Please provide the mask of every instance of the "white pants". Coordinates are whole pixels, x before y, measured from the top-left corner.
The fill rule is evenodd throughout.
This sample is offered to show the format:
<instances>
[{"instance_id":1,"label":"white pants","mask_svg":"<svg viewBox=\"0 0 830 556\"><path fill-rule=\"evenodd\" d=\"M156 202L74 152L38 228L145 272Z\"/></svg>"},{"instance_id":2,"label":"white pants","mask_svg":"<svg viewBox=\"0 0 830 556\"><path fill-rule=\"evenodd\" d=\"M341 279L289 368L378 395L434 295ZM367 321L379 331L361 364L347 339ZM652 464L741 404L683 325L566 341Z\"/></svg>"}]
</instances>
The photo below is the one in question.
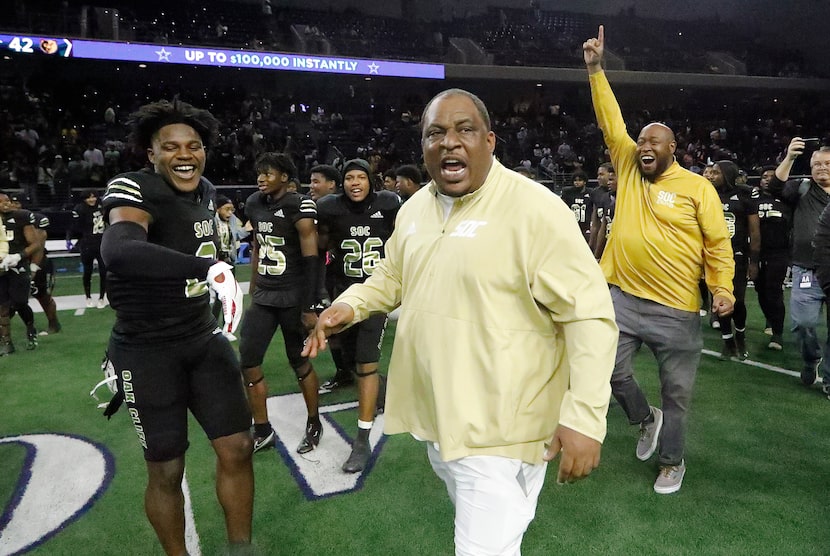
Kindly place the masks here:
<instances>
[{"instance_id":1,"label":"white pants","mask_svg":"<svg viewBox=\"0 0 830 556\"><path fill-rule=\"evenodd\" d=\"M544 482L547 463L532 465L519 460L496 456L470 456L443 463L433 442L427 442L428 457L434 471L445 483L450 497L455 507L455 556L487 556L492 555L519 556L523 535L535 515L538 497Z\"/></svg>"}]
</instances>

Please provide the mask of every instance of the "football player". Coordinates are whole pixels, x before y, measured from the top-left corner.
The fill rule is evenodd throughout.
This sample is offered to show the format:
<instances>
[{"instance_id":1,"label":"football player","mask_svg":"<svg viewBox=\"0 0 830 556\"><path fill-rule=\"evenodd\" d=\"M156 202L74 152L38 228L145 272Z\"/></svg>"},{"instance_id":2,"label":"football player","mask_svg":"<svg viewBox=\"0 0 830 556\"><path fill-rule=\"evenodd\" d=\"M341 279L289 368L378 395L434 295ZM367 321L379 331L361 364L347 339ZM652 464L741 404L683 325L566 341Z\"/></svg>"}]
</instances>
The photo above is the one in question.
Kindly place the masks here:
<instances>
[{"instance_id":1,"label":"football player","mask_svg":"<svg viewBox=\"0 0 830 556\"><path fill-rule=\"evenodd\" d=\"M318 378L310 362L300 355L306 331L316 323L317 280L319 276L316 221L317 213L314 201L288 189L289 182L296 173L296 167L289 156L281 153L263 153L256 161L258 190L246 200L245 211L252 227L252 269L250 283L251 304L241 326L240 337L240 351L241 365L254 422L254 452L275 445L275 433L269 421L266 403L268 390L262 367L263 358L278 327L282 329L286 354L299 383L308 411L305 433L297 449L302 454L313 450L319 443L323 432L318 410Z\"/></svg>"},{"instance_id":2,"label":"football player","mask_svg":"<svg viewBox=\"0 0 830 556\"><path fill-rule=\"evenodd\" d=\"M590 243L591 223L591 217L593 210L591 190L587 189L588 178L587 174L582 170L578 170L573 173L573 185L568 187L563 188L561 198L572 211L586 241Z\"/></svg>"},{"instance_id":3,"label":"football player","mask_svg":"<svg viewBox=\"0 0 830 556\"><path fill-rule=\"evenodd\" d=\"M760 225L761 247L759 258L759 270L755 285L759 305L766 319L765 333L771 336L767 349L779 351L784 347L783 338L785 311L783 286L790 260L790 254L793 216L791 207L781 199L781 193L773 194L769 189L769 185L774 175L775 168L771 166L762 169L759 186L760 192L756 201Z\"/></svg>"},{"instance_id":4,"label":"football player","mask_svg":"<svg viewBox=\"0 0 830 556\"><path fill-rule=\"evenodd\" d=\"M384 245L392 232L396 215L401 203L397 194L387 190L374 191L369 163L362 159L347 161L343 169L343 192L323 198L318 205L318 215L321 247L325 246L334 251L338 264L329 267L335 274L335 295L339 295L352 284L364 282L372 273L376 264L384 257ZM337 335L346 360L351 362L358 380L358 435L353 444L351 454L341 468L348 473L355 473L364 469L371 455L369 436L378 407L383 407L383 383L378 373L380 349L387 320L386 314L377 314Z\"/></svg>"},{"instance_id":5,"label":"football player","mask_svg":"<svg viewBox=\"0 0 830 556\"><path fill-rule=\"evenodd\" d=\"M332 337L329 347L336 371L333 377L320 385L319 394L325 394L354 384L354 368L346 368L349 364L353 365L353 361L349 362L345 361L337 337ZM316 204L321 198L337 192L341 181L341 175L338 169L330 165L318 165L311 168L310 173L310 185L309 194ZM335 273L327 270L331 265L338 264L328 246L322 246L319 251L320 259L319 263L321 273L318 282L319 296L322 301L320 309L327 308L334 296L334 284Z\"/></svg>"},{"instance_id":6,"label":"football player","mask_svg":"<svg viewBox=\"0 0 830 556\"><path fill-rule=\"evenodd\" d=\"M717 161L710 170L710 179L719 194L731 239L735 268L733 283L735 299L733 315L719 317L721 336L724 342L721 358L744 360L748 357L745 338L747 311L745 303L745 295L748 280L756 280L758 273L758 264L761 246L760 220L758 213L757 194L745 186L736 185L735 181L739 173L739 169L733 161ZM735 327L734 334L732 324L734 320Z\"/></svg>"},{"instance_id":7,"label":"football player","mask_svg":"<svg viewBox=\"0 0 830 556\"><path fill-rule=\"evenodd\" d=\"M72 227L68 230L67 247L70 248L71 239L75 237L79 238L78 244L83 270L83 285L86 298L86 306L90 308L96 306L91 297L91 282L94 264L97 260L99 279L99 296L97 302L97 307L102 308L106 306L106 266L101 256L100 247L105 225L102 208L95 190L90 188L83 193L82 202L76 205L72 211Z\"/></svg>"},{"instance_id":8,"label":"football player","mask_svg":"<svg viewBox=\"0 0 830 556\"><path fill-rule=\"evenodd\" d=\"M32 255L29 267L31 275L31 296L38 300L48 321L47 330L40 331L39 335L43 336L60 332L61 327L57 314L57 307L52 295L55 282L54 267L46 252L47 229L51 222L45 214L34 212L36 233L41 248ZM12 194L10 200L14 209L22 209L22 204L19 196Z\"/></svg>"},{"instance_id":9,"label":"football player","mask_svg":"<svg viewBox=\"0 0 830 556\"><path fill-rule=\"evenodd\" d=\"M0 217L6 230L6 235L8 242L8 253L0 262L0 279L0 356L12 354L15 350L10 333L10 319L12 307L19 314L27 329L27 350L36 349L38 343L37 332L34 325L34 314L28 303L30 291L30 268L32 257L43 249L37 234L35 214L27 210L14 208L9 195L0 193Z\"/></svg>"},{"instance_id":10,"label":"football player","mask_svg":"<svg viewBox=\"0 0 830 556\"><path fill-rule=\"evenodd\" d=\"M228 541L232 545L249 545L251 538L254 482L252 460L251 418L234 349L221 331L233 332L241 317L243 295L227 263L218 261L214 220L216 192L212 184L203 177L207 148L214 142L219 123L210 113L176 99L143 105L131 117L131 143L146 154L152 169L115 176L108 184L102 201L107 223L100 250L108 271L108 297L116 316L107 351L145 457L148 477L144 503L146 514L167 554L186 554L184 504L182 485L188 441L188 409L202 426L216 454L216 492L224 514ZM226 325L221 330L210 310L208 287L222 300Z\"/></svg>"}]
</instances>

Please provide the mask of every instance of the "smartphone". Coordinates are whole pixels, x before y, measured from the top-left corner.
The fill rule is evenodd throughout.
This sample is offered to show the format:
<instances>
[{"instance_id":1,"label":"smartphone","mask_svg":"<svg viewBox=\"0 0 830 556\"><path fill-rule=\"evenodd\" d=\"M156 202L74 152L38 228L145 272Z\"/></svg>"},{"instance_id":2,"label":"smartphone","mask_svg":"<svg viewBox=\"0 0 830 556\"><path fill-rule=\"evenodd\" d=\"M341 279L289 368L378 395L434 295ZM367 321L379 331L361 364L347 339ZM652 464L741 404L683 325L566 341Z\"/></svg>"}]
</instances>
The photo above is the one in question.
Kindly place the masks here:
<instances>
[{"instance_id":1,"label":"smartphone","mask_svg":"<svg viewBox=\"0 0 830 556\"><path fill-rule=\"evenodd\" d=\"M810 145L817 146L820 142L820 138L816 137L812 137L814 138L805 138L801 140L806 144L804 145Z\"/></svg>"}]
</instances>

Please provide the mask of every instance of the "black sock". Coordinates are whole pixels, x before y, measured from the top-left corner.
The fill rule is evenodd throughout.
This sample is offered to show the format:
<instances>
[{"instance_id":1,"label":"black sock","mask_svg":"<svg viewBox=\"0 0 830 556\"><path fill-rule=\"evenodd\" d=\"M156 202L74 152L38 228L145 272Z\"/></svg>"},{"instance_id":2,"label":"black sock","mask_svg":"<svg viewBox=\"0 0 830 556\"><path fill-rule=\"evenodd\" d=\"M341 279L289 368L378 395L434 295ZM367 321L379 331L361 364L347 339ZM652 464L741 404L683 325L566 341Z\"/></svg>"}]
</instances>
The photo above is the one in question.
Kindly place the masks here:
<instances>
[{"instance_id":1,"label":"black sock","mask_svg":"<svg viewBox=\"0 0 830 556\"><path fill-rule=\"evenodd\" d=\"M312 424L319 427L321 424L320 420L319 415L308 416L307 424Z\"/></svg>"},{"instance_id":2,"label":"black sock","mask_svg":"<svg viewBox=\"0 0 830 556\"><path fill-rule=\"evenodd\" d=\"M255 436L260 437L264 437L269 435L272 429L270 422L264 423L254 423L254 430Z\"/></svg>"}]
</instances>

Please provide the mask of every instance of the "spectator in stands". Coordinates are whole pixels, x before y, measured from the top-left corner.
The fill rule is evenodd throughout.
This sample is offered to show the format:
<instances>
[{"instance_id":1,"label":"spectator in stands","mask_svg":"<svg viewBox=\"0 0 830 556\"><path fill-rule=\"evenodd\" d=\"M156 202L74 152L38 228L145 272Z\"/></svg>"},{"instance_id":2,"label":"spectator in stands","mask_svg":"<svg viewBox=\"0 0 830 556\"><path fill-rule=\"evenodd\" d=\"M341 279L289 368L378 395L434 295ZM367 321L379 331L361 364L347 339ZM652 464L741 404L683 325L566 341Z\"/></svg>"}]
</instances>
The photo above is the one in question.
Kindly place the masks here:
<instances>
[{"instance_id":1,"label":"spectator in stands","mask_svg":"<svg viewBox=\"0 0 830 556\"><path fill-rule=\"evenodd\" d=\"M635 457L646 462L659 449L659 472L653 489L659 494L673 493L681 488L686 469L684 449L687 415L703 342L699 318L700 303L698 285L702 270L713 296L712 311L721 316L731 313L734 299L731 291L734 265L726 222L715 190L708 181L682 168L675 159L676 141L671 129L661 123L650 123L641 130L636 142L629 136L621 111L602 66L604 55L604 27L600 25L597 38L588 39L583 45L584 59L588 72L594 110L618 178L614 227L625 232L611 234L600 264L611 289L619 332L619 341L614 372L611 380L612 392L632 424L641 427ZM633 362L634 356L644 342L658 359L663 409L651 406L634 377Z\"/></svg>"},{"instance_id":2,"label":"spectator in stands","mask_svg":"<svg viewBox=\"0 0 830 556\"><path fill-rule=\"evenodd\" d=\"M89 142L86 149L83 154L83 158L87 166L90 184L93 187L100 187L104 181L104 176L105 160L103 152L93 143Z\"/></svg>"},{"instance_id":3,"label":"spectator in stands","mask_svg":"<svg viewBox=\"0 0 830 556\"><path fill-rule=\"evenodd\" d=\"M326 337L375 313L389 312L399 305L401 312L392 356L386 420L386 433L408 432L425 442L431 465L446 486L455 508L456 554L518 554L524 532L533 517L549 460L561 455L557 482L572 482L588 475L597 465L604 432L616 330L607 287L566 207L541 185L535 184L506 168L493 156L496 140L486 106L477 96L457 88L438 93L426 106L422 120L422 143L425 165L432 178L428 194L416 194L401 209L385 255L366 282L353 285L322 314L304 352L312 356L325 346ZM492 264L496 252L501 264Z\"/></svg>"},{"instance_id":4,"label":"spectator in stands","mask_svg":"<svg viewBox=\"0 0 830 556\"><path fill-rule=\"evenodd\" d=\"M55 205L64 209L67 208L67 204L71 202L71 194L68 171L63 156L59 154L54 157L52 168L52 177Z\"/></svg>"},{"instance_id":5,"label":"spectator in stands","mask_svg":"<svg viewBox=\"0 0 830 556\"><path fill-rule=\"evenodd\" d=\"M792 286L790 301L790 313L798 349L803 361L800 377L805 386L813 385L820 371L825 389L830 385L830 330L823 347L819 341L817 329L826 297L816 273L816 262L813 245L813 241L821 214L830 202L830 146L818 147L818 140L807 143L800 135L790 141L784 158L776 168L769 185L769 193L778 196L793 209L792 260ZM789 179L792 168L798 158L810 151L810 179ZM830 322L830 310L826 317Z\"/></svg>"}]
</instances>

